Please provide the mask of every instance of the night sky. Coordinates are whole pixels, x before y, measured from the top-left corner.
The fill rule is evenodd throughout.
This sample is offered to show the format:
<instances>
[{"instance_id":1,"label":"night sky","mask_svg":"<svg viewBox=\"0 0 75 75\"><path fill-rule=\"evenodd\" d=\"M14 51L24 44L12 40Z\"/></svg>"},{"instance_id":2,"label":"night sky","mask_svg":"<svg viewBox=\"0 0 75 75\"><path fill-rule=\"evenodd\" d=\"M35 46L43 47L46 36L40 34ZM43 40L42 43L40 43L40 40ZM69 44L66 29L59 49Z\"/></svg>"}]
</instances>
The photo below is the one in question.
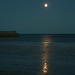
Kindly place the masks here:
<instances>
[{"instance_id":1,"label":"night sky","mask_svg":"<svg viewBox=\"0 0 75 75\"><path fill-rule=\"evenodd\" d=\"M0 0L0 31L10 31L14 30L18 32L18 33L31 34L56 34L54 33L60 34L64 33L75 34L75 0ZM46 8L44 7L44 3L48 3L48 8Z\"/></svg>"}]
</instances>

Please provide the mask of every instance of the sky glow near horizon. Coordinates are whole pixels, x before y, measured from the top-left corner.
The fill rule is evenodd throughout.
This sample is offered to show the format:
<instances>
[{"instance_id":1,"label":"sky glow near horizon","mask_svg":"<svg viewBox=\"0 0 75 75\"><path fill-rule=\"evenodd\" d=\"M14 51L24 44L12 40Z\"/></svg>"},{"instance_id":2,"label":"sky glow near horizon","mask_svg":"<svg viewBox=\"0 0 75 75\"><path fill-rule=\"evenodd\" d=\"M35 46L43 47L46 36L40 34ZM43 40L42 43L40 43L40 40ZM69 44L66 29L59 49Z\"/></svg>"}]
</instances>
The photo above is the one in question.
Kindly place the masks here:
<instances>
[{"instance_id":1,"label":"sky glow near horizon","mask_svg":"<svg viewBox=\"0 0 75 75\"><path fill-rule=\"evenodd\" d=\"M0 31L5 31L3 30L7 31L5 30L9 31L12 30L10 31L14 30L18 32L18 33L33 34L43 34L41 33L45 34L48 33L46 34L60 33L58 34L65 33L70 33L75 34L75 1L73 0L47 0L46 1L49 5L48 8L46 8L43 6L45 3L45 1L39 0L35 1L36 0L0 0Z\"/></svg>"}]
</instances>

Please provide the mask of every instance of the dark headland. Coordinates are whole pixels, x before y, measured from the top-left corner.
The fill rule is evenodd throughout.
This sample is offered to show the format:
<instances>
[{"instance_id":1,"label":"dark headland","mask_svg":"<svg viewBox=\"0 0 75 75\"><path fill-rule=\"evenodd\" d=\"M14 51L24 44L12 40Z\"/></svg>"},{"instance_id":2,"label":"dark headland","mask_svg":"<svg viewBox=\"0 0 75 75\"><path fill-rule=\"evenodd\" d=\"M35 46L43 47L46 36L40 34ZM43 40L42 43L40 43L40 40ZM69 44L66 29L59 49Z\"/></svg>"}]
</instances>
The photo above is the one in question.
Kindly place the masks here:
<instances>
[{"instance_id":1,"label":"dark headland","mask_svg":"<svg viewBox=\"0 0 75 75\"><path fill-rule=\"evenodd\" d=\"M20 34L16 33L16 31L0 31L0 37L18 37L19 35Z\"/></svg>"}]
</instances>

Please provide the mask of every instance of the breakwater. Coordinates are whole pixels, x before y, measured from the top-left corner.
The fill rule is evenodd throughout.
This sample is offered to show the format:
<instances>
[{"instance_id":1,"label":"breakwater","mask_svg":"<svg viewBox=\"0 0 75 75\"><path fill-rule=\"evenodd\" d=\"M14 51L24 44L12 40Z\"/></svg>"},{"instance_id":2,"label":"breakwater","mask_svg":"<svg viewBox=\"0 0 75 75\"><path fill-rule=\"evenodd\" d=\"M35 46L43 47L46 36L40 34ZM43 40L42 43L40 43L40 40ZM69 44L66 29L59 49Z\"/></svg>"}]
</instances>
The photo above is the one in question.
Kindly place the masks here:
<instances>
[{"instance_id":1,"label":"breakwater","mask_svg":"<svg viewBox=\"0 0 75 75\"><path fill-rule=\"evenodd\" d=\"M16 31L0 31L0 37L18 37L19 35L20 34L16 33Z\"/></svg>"}]
</instances>

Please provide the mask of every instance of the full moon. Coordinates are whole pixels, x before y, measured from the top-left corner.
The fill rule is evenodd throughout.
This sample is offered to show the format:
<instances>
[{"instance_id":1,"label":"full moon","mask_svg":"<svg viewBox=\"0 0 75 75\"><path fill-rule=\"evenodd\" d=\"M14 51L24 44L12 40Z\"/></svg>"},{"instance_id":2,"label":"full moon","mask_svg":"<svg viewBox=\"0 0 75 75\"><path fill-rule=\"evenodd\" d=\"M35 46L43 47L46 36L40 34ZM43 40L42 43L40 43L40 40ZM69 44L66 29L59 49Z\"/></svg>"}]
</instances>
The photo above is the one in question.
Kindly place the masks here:
<instances>
[{"instance_id":1,"label":"full moon","mask_svg":"<svg viewBox=\"0 0 75 75\"><path fill-rule=\"evenodd\" d=\"M47 9L48 5L47 2L45 5L44 3L44 7L46 7Z\"/></svg>"}]
</instances>

